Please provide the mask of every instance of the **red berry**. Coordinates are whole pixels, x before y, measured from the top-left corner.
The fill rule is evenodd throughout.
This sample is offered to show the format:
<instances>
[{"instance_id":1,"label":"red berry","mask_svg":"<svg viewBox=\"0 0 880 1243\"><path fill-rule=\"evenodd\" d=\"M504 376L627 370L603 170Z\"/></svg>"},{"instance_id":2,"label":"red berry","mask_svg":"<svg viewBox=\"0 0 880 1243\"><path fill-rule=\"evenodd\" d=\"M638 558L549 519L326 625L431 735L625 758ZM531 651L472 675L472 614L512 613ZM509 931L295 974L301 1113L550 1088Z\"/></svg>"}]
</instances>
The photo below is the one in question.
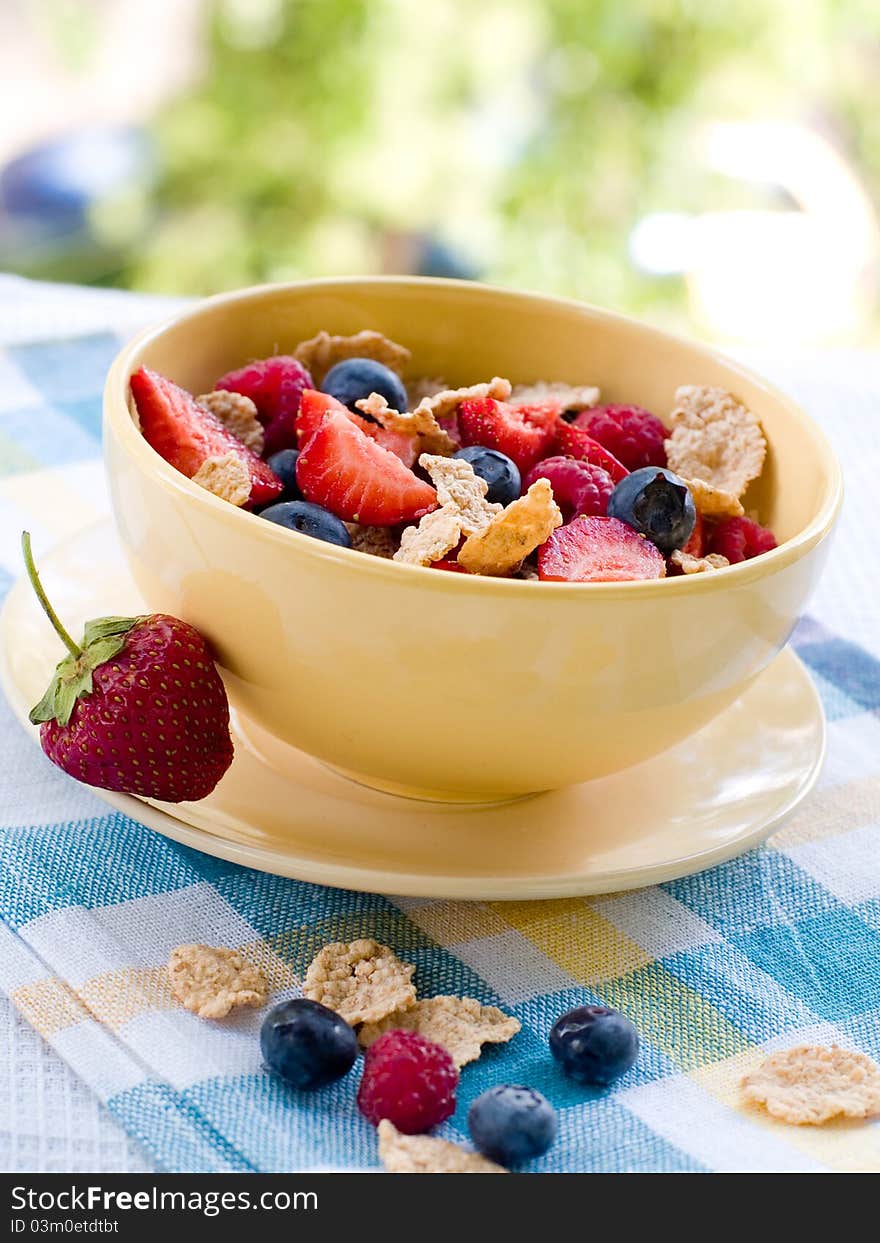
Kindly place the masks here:
<instances>
[{"instance_id":1,"label":"red berry","mask_svg":"<svg viewBox=\"0 0 880 1243\"><path fill-rule=\"evenodd\" d=\"M603 468L608 473L615 484L621 481L630 472L612 454L589 435L584 429L567 423L560 419L554 427L553 449L556 454L569 456Z\"/></svg>"},{"instance_id":2,"label":"red berry","mask_svg":"<svg viewBox=\"0 0 880 1243\"><path fill-rule=\"evenodd\" d=\"M459 425L457 411L451 415L437 419L439 426L448 434L456 449L463 447L463 443L461 431Z\"/></svg>"},{"instance_id":3,"label":"red berry","mask_svg":"<svg viewBox=\"0 0 880 1243\"><path fill-rule=\"evenodd\" d=\"M695 525L690 537L683 547L682 552L697 558L703 558L708 551L707 546L708 528L702 513L697 509ZM683 571L674 561L667 559L667 575L671 577L683 576Z\"/></svg>"},{"instance_id":4,"label":"red berry","mask_svg":"<svg viewBox=\"0 0 880 1243\"><path fill-rule=\"evenodd\" d=\"M48 757L65 772L88 785L168 802L194 801L209 795L234 758L226 693L204 638L191 625L168 615L159 614L132 619L108 619L87 624L86 641L94 627L104 625L104 632L82 646L86 657L103 655L109 637L118 637L123 646L107 659L91 666L91 691L76 699L68 721L56 695L33 710L32 720L41 720L41 746ZM59 668L60 676L74 689L75 670ZM60 711L62 720L50 714Z\"/></svg>"},{"instance_id":5,"label":"red berry","mask_svg":"<svg viewBox=\"0 0 880 1243\"><path fill-rule=\"evenodd\" d=\"M464 400L458 407L458 426L464 446L477 445L498 450L513 460L523 475L545 454L552 438L557 408L554 402L519 406L489 398Z\"/></svg>"},{"instance_id":6,"label":"red berry","mask_svg":"<svg viewBox=\"0 0 880 1243\"><path fill-rule=\"evenodd\" d=\"M369 433L369 429L376 426L348 409L345 405L330 395L308 387L303 393L295 423L299 447L303 447L317 430L325 414L331 411L347 415L364 433Z\"/></svg>"},{"instance_id":7,"label":"red berry","mask_svg":"<svg viewBox=\"0 0 880 1243\"><path fill-rule=\"evenodd\" d=\"M414 522L437 507L436 493L430 485L416 477L398 458L363 431L347 414L331 409L301 450L296 469L298 486L307 500L323 506L344 520L375 526L385 526Z\"/></svg>"},{"instance_id":8,"label":"red berry","mask_svg":"<svg viewBox=\"0 0 880 1243\"><path fill-rule=\"evenodd\" d=\"M446 1049L411 1031L392 1030L380 1037L365 1053L363 1074L357 1095L357 1105L367 1119L376 1126L384 1119L389 1120L404 1134L422 1134L452 1115L456 1105L456 1092L459 1076L454 1063Z\"/></svg>"},{"instance_id":9,"label":"red berry","mask_svg":"<svg viewBox=\"0 0 880 1243\"><path fill-rule=\"evenodd\" d=\"M296 430L300 447L304 446L317 429L324 415L331 410L345 415L368 436L400 459L408 467L413 467L417 454L417 438L402 432L387 430L375 422L362 417L330 395L313 389L305 389L296 419Z\"/></svg>"},{"instance_id":10,"label":"red berry","mask_svg":"<svg viewBox=\"0 0 880 1243\"><path fill-rule=\"evenodd\" d=\"M452 560L448 558L443 559L430 563L430 568L451 572L464 573L470 573L456 560Z\"/></svg>"},{"instance_id":11,"label":"red berry","mask_svg":"<svg viewBox=\"0 0 880 1243\"><path fill-rule=\"evenodd\" d=\"M607 471L600 467L568 457L555 456L545 459L534 466L523 481L524 493L538 478L545 478L551 483L555 500L561 509L566 522L578 515L605 515L608 501L615 485Z\"/></svg>"},{"instance_id":12,"label":"red berry","mask_svg":"<svg viewBox=\"0 0 880 1243\"><path fill-rule=\"evenodd\" d=\"M747 517L731 517L719 522L710 535L708 542L708 552L725 556L731 564L750 559L777 547L777 541L773 532Z\"/></svg>"},{"instance_id":13,"label":"red berry","mask_svg":"<svg viewBox=\"0 0 880 1243\"><path fill-rule=\"evenodd\" d=\"M705 521L701 512L697 510L694 528L682 551L694 557L701 558L706 555L707 547L707 529Z\"/></svg>"},{"instance_id":14,"label":"red berry","mask_svg":"<svg viewBox=\"0 0 880 1243\"><path fill-rule=\"evenodd\" d=\"M233 449L248 467L251 481L250 505L264 504L276 498L283 490L283 484L269 466L225 428L211 412L199 405L191 395L168 379L146 368L140 368L130 378L131 390L136 403L141 430L148 443L168 462L188 478L192 478L209 458L223 456Z\"/></svg>"},{"instance_id":15,"label":"red berry","mask_svg":"<svg viewBox=\"0 0 880 1243\"><path fill-rule=\"evenodd\" d=\"M250 363L221 377L215 384L214 388L237 392L248 397L255 403L259 418L266 428L264 453L268 456L282 449L296 447L295 420L303 391L313 386L310 374L298 360L288 355L277 355Z\"/></svg>"},{"instance_id":16,"label":"red berry","mask_svg":"<svg viewBox=\"0 0 880 1243\"><path fill-rule=\"evenodd\" d=\"M556 529L538 551L538 570L541 581L604 582L662 578L665 574L665 560L656 547L618 519L599 516L580 517Z\"/></svg>"},{"instance_id":17,"label":"red berry","mask_svg":"<svg viewBox=\"0 0 880 1243\"><path fill-rule=\"evenodd\" d=\"M666 467L667 459L664 442L668 433L662 422L648 411L638 406L612 404L598 406L582 411L573 421L573 425L582 429L609 452L630 471L649 466Z\"/></svg>"}]
</instances>

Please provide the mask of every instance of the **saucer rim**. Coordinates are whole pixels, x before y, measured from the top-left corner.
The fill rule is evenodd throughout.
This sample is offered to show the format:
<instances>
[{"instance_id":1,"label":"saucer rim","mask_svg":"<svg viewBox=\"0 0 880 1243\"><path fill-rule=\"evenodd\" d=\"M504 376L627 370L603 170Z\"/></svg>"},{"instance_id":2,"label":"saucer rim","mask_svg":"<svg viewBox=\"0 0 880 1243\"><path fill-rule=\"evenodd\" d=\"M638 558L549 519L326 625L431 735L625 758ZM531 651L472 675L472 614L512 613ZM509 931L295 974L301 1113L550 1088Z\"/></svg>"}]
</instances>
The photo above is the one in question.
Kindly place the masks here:
<instances>
[{"instance_id":1,"label":"saucer rim","mask_svg":"<svg viewBox=\"0 0 880 1243\"><path fill-rule=\"evenodd\" d=\"M715 845L662 861L588 874L491 878L484 875L466 876L424 871L395 871L354 864L340 864L306 853L239 841L210 831L174 814L169 805L96 788L92 792L106 804L148 828L180 844L238 865L296 880L339 888L416 898L495 901L540 900L591 896L641 888L690 875L730 860L764 841L783 825L815 787L823 766L827 745L827 725L821 700L812 678L795 652L787 646L754 680L783 675L800 680L812 703L817 736L809 764L785 805L771 818L747 825L739 834ZM26 579L19 579L10 589L0 611L0 685L15 715L37 746L40 732L28 722L28 706L14 677L8 655L11 636L9 620L19 593L27 589ZM115 539L110 518L104 518L57 542L45 557L48 562L86 538L100 535L103 527Z\"/></svg>"}]
</instances>

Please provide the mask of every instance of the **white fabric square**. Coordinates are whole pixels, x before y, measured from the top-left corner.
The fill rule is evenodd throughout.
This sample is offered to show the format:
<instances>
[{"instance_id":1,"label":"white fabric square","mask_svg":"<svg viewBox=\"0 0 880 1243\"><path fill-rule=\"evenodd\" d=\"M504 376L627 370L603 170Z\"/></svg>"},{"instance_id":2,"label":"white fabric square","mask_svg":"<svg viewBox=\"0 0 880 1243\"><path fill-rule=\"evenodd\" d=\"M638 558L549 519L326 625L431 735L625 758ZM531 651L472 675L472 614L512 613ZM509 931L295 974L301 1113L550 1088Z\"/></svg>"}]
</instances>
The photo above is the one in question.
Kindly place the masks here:
<instances>
[{"instance_id":1,"label":"white fabric square","mask_svg":"<svg viewBox=\"0 0 880 1243\"><path fill-rule=\"evenodd\" d=\"M143 1067L127 1047L117 1042L105 1028L90 1019L59 1030L52 1035L52 1044L59 1054L93 1089L103 1102L145 1081L146 1077Z\"/></svg>"},{"instance_id":2,"label":"white fabric square","mask_svg":"<svg viewBox=\"0 0 880 1243\"><path fill-rule=\"evenodd\" d=\"M717 1173L763 1173L825 1172L827 1168L778 1138L757 1122L727 1107L691 1079L681 1075L653 1081L620 1093L615 1099L655 1132Z\"/></svg>"},{"instance_id":3,"label":"white fabric square","mask_svg":"<svg viewBox=\"0 0 880 1243\"><path fill-rule=\"evenodd\" d=\"M202 943L234 947L261 939L256 931L208 883L198 883L184 888L91 910L77 907L51 913L27 924L23 934L55 971L76 984L102 973L134 967L149 967L164 964L173 948L182 943Z\"/></svg>"},{"instance_id":4,"label":"white fabric square","mask_svg":"<svg viewBox=\"0 0 880 1243\"><path fill-rule=\"evenodd\" d=\"M513 929L493 936L457 943L454 947L454 954L474 969L497 993L504 1003L513 1004L544 994L571 988L575 981L518 931Z\"/></svg>"},{"instance_id":5,"label":"white fabric square","mask_svg":"<svg viewBox=\"0 0 880 1243\"><path fill-rule=\"evenodd\" d=\"M708 924L669 894L657 887L591 903L595 910L653 957L660 958L708 944L722 942L722 936Z\"/></svg>"},{"instance_id":6,"label":"white fabric square","mask_svg":"<svg viewBox=\"0 0 880 1243\"><path fill-rule=\"evenodd\" d=\"M9 995L21 987L49 977L51 973L41 961L6 924L0 922L0 988Z\"/></svg>"},{"instance_id":7,"label":"white fabric square","mask_svg":"<svg viewBox=\"0 0 880 1243\"><path fill-rule=\"evenodd\" d=\"M222 1020L206 1021L182 1008L159 1012L147 1010L125 1025L119 1033L128 1045L159 1078L167 1079L176 1089L185 1089L206 1079L259 1073L262 1062L259 1043L259 1030L265 1014L264 1010L242 1010L234 1012Z\"/></svg>"},{"instance_id":8,"label":"white fabric square","mask_svg":"<svg viewBox=\"0 0 880 1243\"><path fill-rule=\"evenodd\" d=\"M880 897L880 859L877 842L877 827L872 825L851 830L847 832L786 847L782 850L798 865L812 875L846 905L855 905L869 899Z\"/></svg>"},{"instance_id":9,"label":"white fabric square","mask_svg":"<svg viewBox=\"0 0 880 1243\"><path fill-rule=\"evenodd\" d=\"M861 712L855 715L827 723L828 747L826 760L818 784L819 789L831 788L852 781L876 775L880 750L880 719L871 712Z\"/></svg>"}]
</instances>

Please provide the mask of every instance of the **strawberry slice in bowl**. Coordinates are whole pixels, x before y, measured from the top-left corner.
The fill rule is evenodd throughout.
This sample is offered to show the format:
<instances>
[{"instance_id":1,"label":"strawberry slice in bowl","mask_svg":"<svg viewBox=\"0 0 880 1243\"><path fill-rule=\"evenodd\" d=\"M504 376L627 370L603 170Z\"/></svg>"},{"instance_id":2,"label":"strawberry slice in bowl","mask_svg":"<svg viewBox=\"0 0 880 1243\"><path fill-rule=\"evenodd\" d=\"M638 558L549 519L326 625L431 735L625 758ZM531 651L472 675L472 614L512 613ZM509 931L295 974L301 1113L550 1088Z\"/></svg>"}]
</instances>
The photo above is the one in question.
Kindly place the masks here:
<instances>
[{"instance_id":1,"label":"strawberry slice in bowl","mask_svg":"<svg viewBox=\"0 0 880 1243\"><path fill-rule=\"evenodd\" d=\"M510 458L524 476L535 463L545 456L553 439L560 408L557 402L522 404L500 401L493 398L468 398L458 406L458 426L464 446L476 445L500 451Z\"/></svg>"},{"instance_id":2,"label":"strawberry slice in bowl","mask_svg":"<svg viewBox=\"0 0 880 1243\"><path fill-rule=\"evenodd\" d=\"M567 456L590 463L607 471L614 483L618 483L629 474L629 470L606 449L589 435L583 428L560 419L555 425L553 431L553 452L558 455Z\"/></svg>"},{"instance_id":3,"label":"strawberry slice in bowl","mask_svg":"<svg viewBox=\"0 0 880 1243\"><path fill-rule=\"evenodd\" d=\"M300 447L304 446L317 429L325 414L331 411L345 415L362 431L377 443L394 454L408 467L413 467L417 456L418 443L416 437L384 428L376 422L364 418L330 395L315 389L307 389L303 392L296 420L296 431Z\"/></svg>"},{"instance_id":4,"label":"strawberry slice in bowl","mask_svg":"<svg viewBox=\"0 0 880 1243\"><path fill-rule=\"evenodd\" d=\"M248 507L269 503L281 495L283 484L271 468L186 391L165 377L142 366L130 376L130 387L136 406L142 434L154 450L187 478L193 478L206 463L234 451L247 468L251 486Z\"/></svg>"},{"instance_id":5,"label":"strawberry slice in bowl","mask_svg":"<svg viewBox=\"0 0 880 1243\"><path fill-rule=\"evenodd\" d=\"M578 518L554 531L538 552L538 570L541 581L592 582L617 582L663 578L666 572L665 558L654 545L618 519L599 516L588 516Z\"/></svg>"},{"instance_id":6,"label":"strawberry slice in bowl","mask_svg":"<svg viewBox=\"0 0 880 1243\"><path fill-rule=\"evenodd\" d=\"M419 478L396 456L359 427L348 411L330 409L301 450L296 469L298 486L306 499L327 509L343 520L370 526L387 526L415 522L438 506L435 489Z\"/></svg>"}]
</instances>

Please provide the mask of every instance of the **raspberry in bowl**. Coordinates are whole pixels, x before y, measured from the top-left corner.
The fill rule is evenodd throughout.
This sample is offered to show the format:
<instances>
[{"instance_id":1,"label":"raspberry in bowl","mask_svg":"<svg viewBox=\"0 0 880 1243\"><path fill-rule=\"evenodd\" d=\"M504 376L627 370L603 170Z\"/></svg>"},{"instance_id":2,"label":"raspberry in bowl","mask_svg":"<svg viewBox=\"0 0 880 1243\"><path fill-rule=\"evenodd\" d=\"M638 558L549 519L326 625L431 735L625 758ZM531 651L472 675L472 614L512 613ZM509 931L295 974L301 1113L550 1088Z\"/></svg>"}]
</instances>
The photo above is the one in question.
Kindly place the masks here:
<instances>
[{"instance_id":1,"label":"raspberry in bowl","mask_svg":"<svg viewBox=\"0 0 880 1243\"><path fill-rule=\"evenodd\" d=\"M420 797L489 802L615 772L672 746L728 706L782 648L820 572L839 502L839 471L824 438L794 404L730 361L629 320L574 303L455 282L382 279L316 282L225 294L136 339L119 357L108 380L105 413L107 467L119 533L134 578L151 607L186 617L212 640L234 708L260 727L370 786ZM240 392L235 415L253 461L218 434L236 435L214 411L218 379L243 374L276 351L306 371L312 384L298 388L291 363L291 409L261 409L259 391ZM145 428L138 389L152 373L217 419L208 440L190 428L185 469ZM665 427L665 466L657 455L657 426ZM723 526L739 517L777 539L748 528ZM613 441L636 469L629 470L609 448ZM610 414L588 421L601 400ZM143 432L132 416L131 381ZM284 452L284 477L270 465ZM713 549L719 539L740 561Z\"/></svg>"}]
</instances>

